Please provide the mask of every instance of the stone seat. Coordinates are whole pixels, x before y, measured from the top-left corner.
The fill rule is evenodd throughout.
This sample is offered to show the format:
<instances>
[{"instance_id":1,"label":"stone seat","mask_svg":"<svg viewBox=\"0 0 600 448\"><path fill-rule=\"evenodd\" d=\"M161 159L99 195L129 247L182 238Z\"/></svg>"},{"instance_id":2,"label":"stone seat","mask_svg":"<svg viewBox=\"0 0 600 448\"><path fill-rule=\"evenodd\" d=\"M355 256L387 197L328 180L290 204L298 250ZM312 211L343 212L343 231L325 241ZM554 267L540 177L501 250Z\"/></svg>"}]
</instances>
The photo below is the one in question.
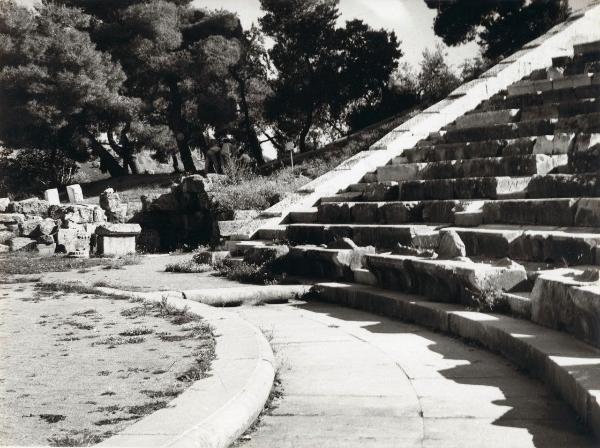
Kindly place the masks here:
<instances>
[{"instance_id":1,"label":"stone seat","mask_svg":"<svg viewBox=\"0 0 600 448\"><path fill-rule=\"evenodd\" d=\"M450 200L351 202L326 202L304 212L292 213L289 221L293 223L346 223L397 224L415 222L456 223L455 213L466 211L480 214L480 223L494 224L541 225L590 227L600 227L600 198L546 198L540 199L494 200Z\"/></svg>"},{"instance_id":2,"label":"stone seat","mask_svg":"<svg viewBox=\"0 0 600 448\"><path fill-rule=\"evenodd\" d=\"M568 163L568 156L564 154L550 156L542 154L533 155L479 158L423 163L406 163L398 164L394 163L377 169L378 180L383 182L396 181L462 178L473 177L520 176L543 175L549 173L561 167L566 167Z\"/></svg>"},{"instance_id":3,"label":"stone seat","mask_svg":"<svg viewBox=\"0 0 600 448\"><path fill-rule=\"evenodd\" d=\"M580 228L545 226L489 225L464 228L452 226L448 224L429 224L414 223L393 225L353 224L290 224L287 229L287 236L290 243L299 245L308 244L330 245L340 238L350 238L359 246L373 246L381 251L393 250L397 244L422 249L437 249L441 230L455 230L465 243L466 255L470 257L503 258L535 262L557 263L562 262L572 265L587 265L600 264L600 235L591 228Z\"/></svg>"},{"instance_id":4,"label":"stone seat","mask_svg":"<svg viewBox=\"0 0 600 448\"><path fill-rule=\"evenodd\" d=\"M460 160L508 156L541 154L550 155L567 154L570 146L572 146L575 133L559 133L551 135L527 137L506 140L506 139L491 140L422 146L404 151L403 156L409 163L436 162L451 160ZM395 158L392 163L401 163L400 158Z\"/></svg>"},{"instance_id":5,"label":"stone seat","mask_svg":"<svg viewBox=\"0 0 600 448\"><path fill-rule=\"evenodd\" d=\"M448 226L448 224L425 224L413 223L411 224L382 225L374 224L292 224L287 226L287 240L294 245L312 244L321 245L329 245L342 238L349 238L360 247L371 246L381 249L391 249L399 243L408 246L413 246L425 249L432 249L437 248L439 241L439 229Z\"/></svg>"},{"instance_id":6,"label":"stone seat","mask_svg":"<svg viewBox=\"0 0 600 448\"><path fill-rule=\"evenodd\" d=\"M505 94L498 95L485 102L477 108L483 112L487 110L508 109L514 108L521 109L526 109L530 107L541 106L545 104L553 104L573 101L575 99L582 99L598 98L600 95L600 84L593 84L572 88L566 88L543 92L525 93L519 95L509 96Z\"/></svg>"},{"instance_id":7,"label":"stone seat","mask_svg":"<svg viewBox=\"0 0 600 448\"><path fill-rule=\"evenodd\" d=\"M457 303L472 304L473 293L495 289L506 291L511 291L527 280L525 269L518 265L502 266L492 263L476 263L471 261L455 260L437 260L427 259L411 256L389 255L366 255L365 260L366 267L374 274L377 279L378 286L388 289L401 292L419 294L437 301Z\"/></svg>"},{"instance_id":8,"label":"stone seat","mask_svg":"<svg viewBox=\"0 0 600 448\"><path fill-rule=\"evenodd\" d=\"M322 198L320 203L329 202L390 201L398 200L405 201L439 200L460 199L466 200L473 199L558 198L589 197L600 197L600 180L596 174L590 174L570 175L566 174L550 174L527 177L497 177L423 180L385 183L367 182L353 184L348 187L352 195L343 194Z\"/></svg>"},{"instance_id":9,"label":"stone seat","mask_svg":"<svg viewBox=\"0 0 600 448\"><path fill-rule=\"evenodd\" d=\"M531 318L533 322L552 328L568 332L590 344L600 348L600 284L597 280L597 270L592 269L587 271L568 269L559 269L542 274L538 277L530 297L531 305Z\"/></svg>"},{"instance_id":10,"label":"stone seat","mask_svg":"<svg viewBox=\"0 0 600 448\"><path fill-rule=\"evenodd\" d=\"M536 136L553 134L557 126L558 120L554 119L539 119L541 120L522 121L517 123L501 124L461 129L450 127L436 135L432 136L434 143L455 143L499 139L508 139L532 136Z\"/></svg>"}]
</instances>

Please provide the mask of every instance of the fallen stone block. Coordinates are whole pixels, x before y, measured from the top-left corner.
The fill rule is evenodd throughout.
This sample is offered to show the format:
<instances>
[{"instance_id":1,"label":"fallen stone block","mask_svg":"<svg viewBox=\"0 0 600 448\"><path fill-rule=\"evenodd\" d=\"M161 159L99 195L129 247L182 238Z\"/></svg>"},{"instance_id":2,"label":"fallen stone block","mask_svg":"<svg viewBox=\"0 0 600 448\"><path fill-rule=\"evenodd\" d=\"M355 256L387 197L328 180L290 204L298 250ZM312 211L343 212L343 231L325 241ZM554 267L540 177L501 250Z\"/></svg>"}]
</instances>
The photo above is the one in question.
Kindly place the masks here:
<instances>
[{"instance_id":1,"label":"fallen stone block","mask_svg":"<svg viewBox=\"0 0 600 448\"><path fill-rule=\"evenodd\" d=\"M50 218L46 218L39 223L33 233L33 235L49 235L53 234L56 230L57 226L56 221Z\"/></svg>"},{"instance_id":2,"label":"fallen stone block","mask_svg":"<svg viewBox=\"0 0 600 448\"><path fill-rule=\"evenodd\" d=\"M26 250L30 250L35 249L36 241L30 238L19 237L15 237L9 241L9 247L11 252Z\"/></svg>"},{"instance_id":3,"label":"fallen stone block","mask_svg":"<svg viewBox=\"0 0 600 448\"><path fill-rule=\"evenodd\" d=\"M121 202L119 194L115 192L112 188L108 188L100 194L99 201L100 206L105 212L106 217L109 222L123 223L126 219L127 209L127 204Z\"/></svg>"},{"instance_id":4,"label":"fallen stone block","mask_svg":"<svg viewBox=\"0 0 600 448\"><path fill-rule=\"evenodd\" d=\"M55 254L56 248L56 244L51 244L37 243L35 246L34 251L43 256L51 256Z\"/></svg>"},{"instance_id":5,"label":"fallen stone block","mask_svg":"<svg viewBox=\"0 0 600 448\"><path fill-rule=\"evenodd\" d=\"M58 190L54 188L55 189L48 189L44 191L44 200L48 202L51 205L60 205L60 201L59 194Z\"/></svg>"},{"instance_id":6,"label":"fallen stone block","mask_svg":"<svg viewBox=\"0 0 600 448\"><path fill-rule=\"evenodd\" d=\"M15 233L7 230L3 230L1 231L0 232L0 244L4 244L8 242L12 239L16 237Z\"/></svg>"},{"instance_id":7,"label":"fallen stone block","mask_svg":"<svg viewBox=\"0 0 600 448\"><path fill-rule=\"evenodd\" d=\"M32 236L39 225L42 221L42 218L39 216L29 216L23 220L19 225L19 231L21 236L28 237Z\"/></svg>"},{"instance_id":8,"label":"fallen stone block","mask_svg":"<svg viewBox=\"0 0 600 448\"><path fill-rule=\"evenodd\" d=\"M225 259L230 257L230 251L212 251L204 250L199 252L193 256L193 261L198 264L205 264L213 266L218 263L223 261Z\"/></svg>"},{"instance_id":9,"label":"fallen stone block","mask_svg":"<svg viewBox=\"0 0 600 448\"><path fill-rule=\"evenodd\" d=\"M82 190L80 185L79 184L75 184L66 187L68 198L70 203L75 204L80 203L84 201L84 198Z\"/></svg>"},{"instance_id":10,"label":"fallen stone block","mask_svg":"<svg viewBox=\"0 0 600 448\"><path fill-rule=\"evenodd\" d=\"M600 285L597 281L585 282L576 280L577 275L576 271L562 269L542 274L538 277L531 295L532 309L532 321L556 329L569 332L578 338L600 348Z\"/></svg>"},{"instance_id":11,"label":"fallen stone block","mask_svg":"<svg viewBox=\"0 0 600 448\"><path fill-rule=\"evenodd\" d=\"M97 251L99 255L110 256L121 256L135 253L136 249L136 236L140 234L141 228L139 224L103 224L98 226L95 231L97 238Z\"/></svg>"},{"instance_id":12,"label":"fallen stone block","mask_svg":"<svg viewBox=\"0 0 600 448\"><path fill-rule=\"evenodd\" d=\"M465 260L434 260L408 256L386 255L367 255L365 261L366 267L377 276L379 285L385 288L404 292L424 295L432 300L446 302L460 303L472 305L473 294L490 290L498 290L509 291L527 279L526 271L522 266L506 267L500 267L485 263L475 263Z\"/></svg>"},{"instance_id":13,"label":"fallen stone block","mask_svg":"<svg viewBox=\"0 0 600 448\"><path fill-rule=\"evenodd\" d=\"M47 217L51 204L47 201L36 198L31 198L26 200L13 202L10 203L7 209L9 212L22 214L27 215L34 215L42 217Z\"/></svg>"},{"instance_id":14,"label":"fallen stone block","mask_svg":"<svg viewBox=\"0 0 600 448\"><path fill-rule=\"evenodd\" d=\"M0 213L4 213L10 203L10 199L8 198L0 198Z\"/></svg>"},{"instance_id":15,"label":"fallen stone block","mask_svg":"<svg viewBox=\"0 0 600 448\"><path fill-rule=\"evenodd\" d=\"M439 247L437 252L440 259L450 259L458 257L466 257L466 250L465 245L458 234L452 230L440 230L440 238Z\"/></svg>"}]
</instances>

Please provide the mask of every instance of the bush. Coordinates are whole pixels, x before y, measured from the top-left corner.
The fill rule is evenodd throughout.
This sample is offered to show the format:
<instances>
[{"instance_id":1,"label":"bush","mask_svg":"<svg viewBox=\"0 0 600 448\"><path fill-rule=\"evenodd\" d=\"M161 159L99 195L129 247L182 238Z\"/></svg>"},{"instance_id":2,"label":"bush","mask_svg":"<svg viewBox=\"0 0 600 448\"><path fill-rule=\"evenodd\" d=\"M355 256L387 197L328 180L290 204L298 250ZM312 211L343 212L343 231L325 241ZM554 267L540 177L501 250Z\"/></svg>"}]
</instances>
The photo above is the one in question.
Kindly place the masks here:
<instances>
[{"instance_id":1,"label":"bush","mask_svg":"<svg viewBox=\"0 0 600 448\"><path fill-rule=\"evenodd\" d=\"M502 290L493 288L488 288L481 291L468 290L467 292L470 297L471 307L476 311L484 313L493 313L491 312L504 313L510 311L510 308L508 302L504 296Z\"/></svg>"},{"instance_id":2,"label":"bush","mask_svg":"<svg viewBox=\"0 0 600 448\"><path fill-rule=\"evenodd\" d=\"M196 263L193 259L187 261L171 264L166 265L166 272L183 273L201 273L213 271L213 267L207 264Z\"/></svg>"},{"instance_id":3,"label":"bush","mask_svg":"<svg viewBox=\"0 0 600 448\"><path fill-rule=\"evenodd\" d=\"M35 150L20 150L16 151L2 150L0 154L0 196L8 196L14 199L24 198L43 190L71 183L78 170L77 164L60 152L53 154L47 151Z\"/></svg>"},{"instance_id":4,"label":"bush","mask_svg":"<svg viewBox=\"0 0 600 448\"><path fill-rule=\"evenodd\" d=\"M268 285L277 283L276 277L266 265L261 265L245 262L246 261L232 263L230 259L226 259L214 266L218 270L219 274L230 280L246 283L262 285Z\"/></svg>"}]
</instances>

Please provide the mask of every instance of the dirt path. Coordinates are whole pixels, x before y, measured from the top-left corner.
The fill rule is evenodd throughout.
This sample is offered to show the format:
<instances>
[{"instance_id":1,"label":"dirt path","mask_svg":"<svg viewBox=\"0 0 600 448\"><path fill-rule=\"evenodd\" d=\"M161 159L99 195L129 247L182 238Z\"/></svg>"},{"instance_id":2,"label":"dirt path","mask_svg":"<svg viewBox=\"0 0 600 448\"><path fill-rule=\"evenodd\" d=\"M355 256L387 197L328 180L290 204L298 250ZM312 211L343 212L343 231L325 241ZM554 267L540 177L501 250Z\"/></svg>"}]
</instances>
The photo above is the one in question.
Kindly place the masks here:
<instances>
[{"instance_id":1,"label":"dirt path","mask_svg":"<svg viewBox=\"0 0 600 448\"><path fill-rule=\"evenodd\" d=\"M67 294L60 292L36 292L32 284L0 285L0 396L0 445L44 445L51 443L62 445L80 445L97 441L124 428L152 411L163 407L190 384L185 375L198 375L196 359L205 359L209 363L214 341L205 325L186 315L176 315L174 310L165 311L138 303L93 295Z\"/></svg>"},{"instance_id":2,"label":"dirt path","mask_svg":"<svg viewBox=\"0 0 600 448\"><path fill-rule=\"evenodd\" d=\"M138 264L124 266L120 269L105 269L101 267L94 267L81 272L59 272L43 274L40 279L44 282L65 282L78 281L91 285L100 282L112 287L119 289L142 291L164 291L224 287L235 287L239 284L208 273L196 274L164 272L168 264L181 262L192 258L191 253L181 255L150 255L140 256L140 263Z\"/></svg>"}]
</instances>

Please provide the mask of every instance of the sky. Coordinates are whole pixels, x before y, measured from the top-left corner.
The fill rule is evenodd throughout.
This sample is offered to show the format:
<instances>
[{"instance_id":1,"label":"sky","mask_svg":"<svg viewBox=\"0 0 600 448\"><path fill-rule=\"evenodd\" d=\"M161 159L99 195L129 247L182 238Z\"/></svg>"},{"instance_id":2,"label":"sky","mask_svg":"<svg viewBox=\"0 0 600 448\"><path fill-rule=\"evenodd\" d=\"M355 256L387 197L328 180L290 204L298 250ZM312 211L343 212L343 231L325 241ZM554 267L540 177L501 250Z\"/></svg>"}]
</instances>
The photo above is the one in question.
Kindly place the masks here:
<instances>
[{"instance_id":1,"label":"sky","mask_svg":"<svg viewBox=\"0 0 600 448\"><path fill-rule=\"evenodd\" d=\"M403 60L416 66L420 61L422 52L427 48L432 48L442 41L433 33L433 22L436 12L428 8L423 0L340 0L339 7L341 14L341 21L360 19L377 29L382 28L395 31L401 43L401 48L404 55ZM261 16L259 0L195 0L193 5L210 9L225 9L237 12L244 27L247 28ZM478 48L474 42L460 47L447 48L448 61L457 67L464 59L476 56Z\"/></svg>"},{"instance_id":2,"label":"sky","mask_svg":"<svg viewBox=\"0 0 600 448\"><path fill-rule=\"evenodd\" d=\"M423 0L340 0L339 7L341 14L341 21L360 19L377 29L382 28L395 31L401 43L401 48L404 55L403 61L408 62L415 66L419 63L423 49L432 48L442 41L433 33L433 21L436 11L428 9ZM237 12L244 27L247 28L261 16L259 0L195 0L193 5L210 9L225 9ZM447 48L448 61L456 67L466 58L474 57L477 53L477 46L473 43L458 47ZM16 0L18 4L31 5L38 0Z\"/></svg>"}]
</instances>

